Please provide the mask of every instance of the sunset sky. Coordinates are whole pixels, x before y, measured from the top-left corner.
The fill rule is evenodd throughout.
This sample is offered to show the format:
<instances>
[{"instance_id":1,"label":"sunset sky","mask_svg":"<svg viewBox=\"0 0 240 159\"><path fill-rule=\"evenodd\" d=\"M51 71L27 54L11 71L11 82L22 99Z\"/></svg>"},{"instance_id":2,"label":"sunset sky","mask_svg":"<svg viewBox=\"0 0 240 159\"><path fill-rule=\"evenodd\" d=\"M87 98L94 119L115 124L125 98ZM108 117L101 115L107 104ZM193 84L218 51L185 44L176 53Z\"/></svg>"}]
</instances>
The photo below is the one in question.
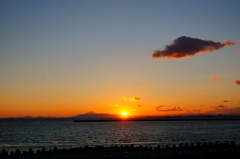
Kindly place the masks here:
<instances>
[{"instance_id":1,"label":"sunset sky","mask_svg":"<svg viewBox=\"0 0 240 159\"><path fill-rule=\"evenodd\" d=\"M240 114L240 0L121 0L41 0L37 1L29 0L0 0L0 7L0 96L0 118L7 117L41 116L62 117L74 116L92 111L99 113L120 114L125 111L128 115L161 115L184 114Z\"/></svg>"}]
</instances>

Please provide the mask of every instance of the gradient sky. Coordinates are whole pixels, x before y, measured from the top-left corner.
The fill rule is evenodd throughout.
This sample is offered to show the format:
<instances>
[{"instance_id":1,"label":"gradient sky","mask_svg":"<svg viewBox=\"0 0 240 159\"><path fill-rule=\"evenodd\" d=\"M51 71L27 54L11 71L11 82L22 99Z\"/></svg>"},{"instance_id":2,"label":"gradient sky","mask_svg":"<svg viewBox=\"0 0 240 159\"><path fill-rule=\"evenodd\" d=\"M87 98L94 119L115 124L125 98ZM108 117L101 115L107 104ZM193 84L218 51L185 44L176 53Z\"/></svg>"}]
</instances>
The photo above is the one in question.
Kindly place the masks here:
<instances>
[{"instance_id":1,"label":"gradient sky","mask_svg":"<svg viewBox=\"0 0 240 159\"><path fill-rule=\"evenodd\" d=\"M240 0L234 0L134 0L41 0L37 1L27 0L0 0L0 7L0 86L0 117L46 116L59 117L65 117L78 115L91 111L99 113L119 114L126 111L129 115L156 115L179 114L217 114L221 113L240 114L240 50L240 23L239 19L240 11ZM170 45L173 41L181 36L221 42L227 39L239 44L207 53L196 54L195 56L176 59L153 59L152 55L156 49L164 49L166 45Z\"/></svg>"}]
</instances>

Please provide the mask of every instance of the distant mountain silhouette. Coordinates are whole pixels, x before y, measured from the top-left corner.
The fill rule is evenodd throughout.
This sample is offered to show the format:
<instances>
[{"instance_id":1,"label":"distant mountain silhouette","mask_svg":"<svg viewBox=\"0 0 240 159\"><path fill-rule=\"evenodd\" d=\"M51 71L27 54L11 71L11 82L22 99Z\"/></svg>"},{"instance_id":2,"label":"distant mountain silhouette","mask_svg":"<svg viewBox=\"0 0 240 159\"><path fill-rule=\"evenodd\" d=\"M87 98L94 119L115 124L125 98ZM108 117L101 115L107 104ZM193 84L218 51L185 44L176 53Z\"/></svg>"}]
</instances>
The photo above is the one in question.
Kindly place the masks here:
<instances>
[{"instance_id":1,"label":"distant mountain silhouette","mask_svg":"<svg viewBox=\"0 0 240 159\"><path fill-rule=\"evenodd\" d=\"M88 111L90 112L85 113L85 115L88 114L97 114L97 113L93 111Z\"/></svg>"},{"instance_id":2,"label":"distant mountain silhouette","mask_svg":"<svg viewBox=\"0 0 240 159\"><path fill-rule=\"evenodd\" d=\"M111 114L103 113L99 114L93 111L90 111L84 114L81 114L73 117L73 118L86 119L109 119L116 118L120 118L120 115L116 114Z\"/></svg>"}]
</instances>

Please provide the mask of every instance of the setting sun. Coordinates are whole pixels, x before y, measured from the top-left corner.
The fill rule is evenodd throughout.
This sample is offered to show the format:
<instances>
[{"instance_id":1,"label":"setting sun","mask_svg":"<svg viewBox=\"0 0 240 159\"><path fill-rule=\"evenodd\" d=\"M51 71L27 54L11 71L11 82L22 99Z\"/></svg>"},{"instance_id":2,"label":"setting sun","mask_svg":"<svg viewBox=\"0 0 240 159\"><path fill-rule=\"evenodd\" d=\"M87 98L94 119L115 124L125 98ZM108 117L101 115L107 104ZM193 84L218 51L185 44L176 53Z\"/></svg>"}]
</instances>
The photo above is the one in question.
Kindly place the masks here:
<instances>
[{"instance_id":1,"label":"setting sun","mask_svg":"<svg viewBox=\"0 0 240 159\"><path fill-rule=\"evenodd\" d=\"M125 112L120 113L124 116L126 116L128 114Z\"/></svg>"}]
</instances>

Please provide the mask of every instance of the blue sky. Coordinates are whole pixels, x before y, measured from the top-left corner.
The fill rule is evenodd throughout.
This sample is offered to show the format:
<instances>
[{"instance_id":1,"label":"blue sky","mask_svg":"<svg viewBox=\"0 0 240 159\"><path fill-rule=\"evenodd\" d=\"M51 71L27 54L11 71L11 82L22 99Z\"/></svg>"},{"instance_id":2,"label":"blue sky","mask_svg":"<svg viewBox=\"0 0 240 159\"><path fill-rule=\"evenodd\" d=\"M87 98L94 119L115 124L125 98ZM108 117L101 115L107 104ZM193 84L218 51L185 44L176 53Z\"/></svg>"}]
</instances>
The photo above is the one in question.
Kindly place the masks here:
<instances>
[{"instance_id":1,"label":"blue sky","mask_svg":"<svg viewBox=\"0 0 240 159\"><path fill-rule=\"evenodd\" d=\"M237 51L240 47L239 45L224 48L210 53L206 53L180 59L151 59L155 49L162 49L179 37L184 36L219 42L224 42L223 38L239 43L240 34L239 30L240 0L184 0L180 1L174 0L148 0L88 0L71 1L61 0L22 1L12 0L0 0L0 19L1 23L0 36L0 49L1 95L0 107L4 110L0 116L22 116L26 115L69 116L92 110L101 113L118 113L122 111L127 111L131 114L163 114L155 109L159 104L169 108L178 107L186 111L197 110L204 112L212 112L214 107L221 105L220 101L225 99L230 101L224 105L227 110L239 107L240 95L239 85L234 84L233 80L240 80L239 68L240 64L240 55ZM137 103L122 101L122 97L140 97L141 101ZM212 81L213 76L221 76L225 81ZM108 106L116 103L119 107L115 108ZM137 110L136 105L143 105ZM96 97L90 99L85 96ZM199 108L201 104L207 106ZM18 112L25 109L25 113ZM59 108L57 112L52 110ZM174 113L184 113L182 112L170 112Z\"/></svg>"}]
</instances>

